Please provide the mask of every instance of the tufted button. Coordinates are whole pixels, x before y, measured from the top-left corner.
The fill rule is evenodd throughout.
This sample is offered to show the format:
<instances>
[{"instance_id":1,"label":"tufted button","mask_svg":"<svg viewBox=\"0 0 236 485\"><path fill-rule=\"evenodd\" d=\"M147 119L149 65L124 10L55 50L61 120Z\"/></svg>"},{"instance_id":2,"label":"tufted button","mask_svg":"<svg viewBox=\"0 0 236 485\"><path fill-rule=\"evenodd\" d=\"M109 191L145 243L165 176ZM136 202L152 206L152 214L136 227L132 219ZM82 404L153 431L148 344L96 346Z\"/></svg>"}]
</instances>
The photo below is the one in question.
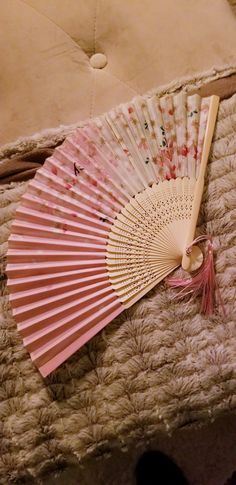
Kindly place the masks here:
<instances>
[{"instance_id":1,"label":"tufted button","mask_svg":"<svg viewBox=\"0 0 236 485\"><path fill-rule=\"evenodd\" d=\"M107 63L107 59L105 55L101 53L97 53L93 55L92 55L90 59L90 63L93 68L97 69L101 69L105 67Z\"/></svg>"}]
</instances>

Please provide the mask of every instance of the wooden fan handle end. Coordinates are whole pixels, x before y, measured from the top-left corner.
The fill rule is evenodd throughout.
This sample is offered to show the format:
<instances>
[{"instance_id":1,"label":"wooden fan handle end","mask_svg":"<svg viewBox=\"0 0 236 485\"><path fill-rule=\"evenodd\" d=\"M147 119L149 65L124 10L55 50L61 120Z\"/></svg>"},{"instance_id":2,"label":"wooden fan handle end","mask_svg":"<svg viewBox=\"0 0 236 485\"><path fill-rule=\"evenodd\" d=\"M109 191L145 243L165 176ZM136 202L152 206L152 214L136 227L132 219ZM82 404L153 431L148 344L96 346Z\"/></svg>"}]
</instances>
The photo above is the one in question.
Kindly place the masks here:
<instances>
[{"instance_id":1,"label":"wooden fan handle end","mask_svg":"<svg viewBox=\"0 0 236 485\"><path fill-rule=\"evenodd\" d=\"M192 243L194 239L198 216L201 203L202 195L204 187L204 178L209 154L213 135L216 121L219 104L219 97L214 95L211 98L205 136L203 147L202 155L199 174L198 178L196 182L194 193L193 208L186 242L185 247L187 248ZM182 259L182 268L187 271L190 271L191 263L191 256L185 252Z\"/></svg>"}]
</instances>

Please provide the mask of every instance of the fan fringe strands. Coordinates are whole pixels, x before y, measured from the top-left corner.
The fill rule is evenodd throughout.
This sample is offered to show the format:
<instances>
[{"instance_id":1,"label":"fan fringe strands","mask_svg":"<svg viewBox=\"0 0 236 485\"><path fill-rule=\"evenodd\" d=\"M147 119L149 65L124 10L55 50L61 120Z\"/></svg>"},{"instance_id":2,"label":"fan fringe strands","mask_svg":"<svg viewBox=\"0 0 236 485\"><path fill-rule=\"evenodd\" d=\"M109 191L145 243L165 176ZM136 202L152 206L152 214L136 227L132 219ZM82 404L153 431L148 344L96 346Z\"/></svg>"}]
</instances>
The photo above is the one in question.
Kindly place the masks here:
<instances>
[{"instance_id":1,"label":"fan fringe strands","mask_svg":"<svg viewBox=\"0 0 236 485\"><path fill-rule=\"evenodd\" d=\"M44 377L49 374L126 308L132 305L180 265L189 271L196 269L202 264L203 257L199 248L195 245L190 256L185 250L193 240L204 182L204 174L213 133L219 99L215 96L207 98L181 93L163 97L137 98L131 103L122 105L74 132L56 149L30 183L18 206L9 241L7 273L11 302L18 329L33 361Z\"/></svg>"},{"instance_id":2,"label":"fan fringe strands","mask_svg":"<svg viewBox=\"0 0 236 485\"><path fill-rule=\"evenodd\" d=\"M208 316L212 316L214 312L214 308L216 303L216 297L217 295L224 317L226 314L225 308L220 293L215 274L213 254L214 249L213 246L213 242L211 236L198 236L185 250L190 254L194 245L207 240L207 253L199 270L190 275L186 278L181 278L173 277L167 278L167 283L170 287L181 290L173 297L176 299L182 299L189 295L193 298L200 294L202 298L200 311Z\"/></svg>"}]
</instances>

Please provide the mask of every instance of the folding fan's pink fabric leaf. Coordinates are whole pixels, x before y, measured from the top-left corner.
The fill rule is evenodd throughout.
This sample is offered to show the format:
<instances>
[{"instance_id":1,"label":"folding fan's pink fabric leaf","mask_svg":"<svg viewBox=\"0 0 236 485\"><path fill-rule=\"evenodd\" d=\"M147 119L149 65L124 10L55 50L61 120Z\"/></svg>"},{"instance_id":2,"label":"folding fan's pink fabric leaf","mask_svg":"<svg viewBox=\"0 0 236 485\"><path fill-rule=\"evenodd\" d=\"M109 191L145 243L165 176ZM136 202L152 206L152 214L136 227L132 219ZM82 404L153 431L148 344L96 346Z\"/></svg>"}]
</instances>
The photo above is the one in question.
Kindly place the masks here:
<instances>
[{"instance_id":1,"label":"folding fan's pink fabric leaf","mask_svg":"<svg viewBox=\"0 0 236 485\"><path fill-rule=\"evenodd\" d=\"M194 190L204 137L209 105L209 99L203 100L197 95L187 98L186 93L162 97L139 97L127 104L121 106L78 129L56 148L30 183L17 209L9 243L7 272L9 280L8 284L14 316L25 345L43 376L51 372L126 308L139 299L180 264L184 248L185 236L191 216Z\"/></svg>"}]
</instances>

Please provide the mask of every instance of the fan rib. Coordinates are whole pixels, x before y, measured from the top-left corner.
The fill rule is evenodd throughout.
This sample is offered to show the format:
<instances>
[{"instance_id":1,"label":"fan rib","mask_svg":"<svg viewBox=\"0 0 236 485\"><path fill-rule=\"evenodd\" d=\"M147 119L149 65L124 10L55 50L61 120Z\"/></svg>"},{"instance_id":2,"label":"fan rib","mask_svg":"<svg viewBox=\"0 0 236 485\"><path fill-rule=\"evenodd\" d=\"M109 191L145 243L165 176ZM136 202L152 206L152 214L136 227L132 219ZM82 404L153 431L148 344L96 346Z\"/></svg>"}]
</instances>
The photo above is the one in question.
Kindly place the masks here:
<instances>
[{"instance_id":1,"label":"fan rib","mask_svg":"<svg viewBox=\"0 0 236 485\"><path fill-rule=\"evenodd\" d=\"M71 161L71 173L69 178L68 175L68 171L62 165L60 168L60 174L52 176L52 171L53 169L51 165L49 160L47 160L42 170L41 175L42 175L52 181L52 177L55 182L62 183L63 187L68 177L68 185L72 186L66 186L67 190L69 189L75 193L77 197L86 199L86 203L96 203L97 199L102 201L109 206L113 206L116 211L119 211L122 206L127 202L128 198L121 200L120 194L117 194L113 187L109 190L103 191L101 185L97 183L96 179L92 179L84 168L81 173L79 179L74 175L74 165Z\"/></svg>"},{"instance_id":2,"label":"fan rib","mask_svg":"<svg viewBox=\"0 0 236 485\"><path fill-rule=\"evenodd\" d=\"M112 287L107 279L105 282L99 282L93 283L82 288L76 287L74 290L66 291L62 294L54 295L50 295L50 291L49 289L47 297L40 300L40 305L38 301L31 301L31 303L27 302L23 306L19 306L14 309L14 315L17 319L19 315L28 315L36 316L40 312L41 314L42 308L45 313L47 313L49 307L49 312L53 313L55 308L57 309L59 301L62 309L67 309L67 305L71 302L70 309L79 302L81 308L91 300L105 294L112 292ZM30 294L28 300L30 302ZM79 300L75 301L76 297Z\"/></svg>"},{"instance_id":3,"label":"fan rib","mask_svg":"<svg viewBox=\"0 0 236 485\"><path fill-rule=\"evenodd\" d=\"M50 285L59 280L58 285L61 285L61 283L70 281L74 281L74 277L77 277L79 282L80 280L83 283L90 280L99 278L99 277L103 278L106 274L106 266L104 263L104 266L98 267L92 269L78 270L55 272L51 274L40 274L22 277L22 278L17 276L17 271L14 270L10 273L8 269L9 276L8 285L11 289L11 292L18 291L20 292L23 291L22 287L26 287L26 292L30 284L30 288L43 288L47 287L47 283ZM13 265L14 267L17 265Z\"/></svg>"},{"instance_id":4,"label":"fan rib","mask_svg":"<svg viewBox=\"0 0 236 485\"><path fill-rule=\"evenodd\" d=\"M58 227L53 227L53 228L49 225L43 225L43 219L41 224L36 224L26 221L23 219L16 219L13 223L14 234L25 236L25 235L30 236L33 230L34 236L41 237L58 237L59 236L64 238L72 236L73 240L78 240L79 237L83 238L88 236L95 237L98 235L107 238L108 234L108 229L107 231L96 228L98 227L87 226L80 224L75 223L70 225L69 222L63 223L62 221L58 223ZM78 229L78 232L70 230L70 226L74 229Z\"/></svg>"},{"instance_id":5,"label":"fan rib","mask_svg":"<svg viewBox=\"0 0 236 485\"><path fill-rule=\"evenodd\" d=\"M103 212L103 208L104 210L106 206L100 207L96 204L93 206L82 203L78 200L72 198L72 193L68 188L69 195L66 194L66 188L61 187L62 191L61 192L54 189L54 186L50 186L50 192L47 188L47 185L45 185L35 178L29 185L29 189L34 191L38 194L45 197L45 200L54 200L61 201L61 205L63 205L68 208L77 213L77 217L81 219L85 219L85 215L88 220L92 219L96 220L96 218L103 217L107 218L109 221L110 214L107 214L107 212Z\"/></svg>"},{"instance_id":6,"label":"fan rib","mask_svg":"<svg viewBox=\"0 0 236 485\"><path fill-rule=\"evenodd\" d=\"M88 333L85 333L77 337L73 340L63 349L58 352L56 356L54 354L52 357L47 355L47 358L42 361L42 359L35 360L34 353L30 355L38 367L42 375L45 377L49 374L84 345L87 341L89 339L93 337L107 325L111 321L117 317L125 308L121 305L114 309L116 310L108 309L108 314L103 315L101 319L99 314L93 321L88 329Z\"/></svg>"},{"instance_id":7,"label":"fan rib","mask_svg":"<svg viewBox=\"0 0 236 485\"><path fill-rule=\"evenodd\" d=\"M69 325L71 320L70 320L74 315L78 318L96 308L96 305L101 305L108 301L118 300L114 292L112 292L112 288L110 284L107 288L107 292L102 290L98 291L96 296L90 299L86 297L78 299L80 304L78 307L78 302L73 300L68 304L66 303L59 307L50 309L43 313L44 318L40 317L40 313L38 312L36 307L35 311L32 317L24 320L22 318L18 317L19 313L14 314L15 318L18 323L18 327L22 333L30 331L33 332L44 328L44 326L50 329L54 325L58 328L62 327L65 325ZM90 300L92 300L92 302L86 306L84 304ZM98 299L99 296L105 294L103 293L108 293L100 299ZM81 308L75 312L76 307ZM16 312L18 309L16 307ZM58 322L58 318L60 319Z\"/></svg>"},{"instance_id":8,"label":"fan rib","mask_svg":"<svg viewBox=\"0 0 236 485\"><path fill-rule=\"evenodd\" d=\"M107 266L111 283L117 295L126 307L130 306L172 271L180 265L184 248L186 233L190 220L195 183L194 179L183 178L169 181L160 182L147 189L129 202L118 216L111 229L107 245ZM114 235L119 237L118 242L114 241Z\"/></svg>"},{"instance_id":9,"label":"fan rib","mask_svg":"<svg viewBox=\"0 0 236 485\"><path fill-rule=\"evenodd\" d=\"M94 152L93 157L89 156L90 146L84 147L84 149L80 149L80 163L86 168L98 174L96 178L98 181L103 180L104 174L105 174L108 185L111 185L111 189L117 191L123 196L124 203L128 201L130 197L130 189L132 193L136 193L137 187L132 188L133 182L131 180L130 187L127 191L127 189L125 181L127 176L127 172L124 176L122 171L117 172L115 162L115 157L108 153L105 157L98 147L93 143L93 150ZM78 146L78 145L81 140L81 136L80 132L77 132L76 142L71 139L71 143ZM86 135L86 131L87 130L83 129L83 138L88 144L88 139ZM81 155L83 155L84 159L81 159ZM101 172L101 167L104 169ZM119 181L119 184L116 182Z\"/></svg>"},{"instance_id":10,"label":"fan rib","mask_svg":"<svg viewBox=\"0 0 236 485\"><path fill-rule=\"evenodd\" d=\"M64 292L63 297L66 296L65 290L70 289L70 290L75 289L82 292L82 288L84 292L92 290L99 286L104 285L108 283L108 277L107 273L103 273L105 274L94 275L91 277L78 279L78 278L68 280L64 282L60 280L60 282L41 287L31 288L31 290L25 290L19 291L10 295L10 301L14 301L15 307L24 305L37 300L38 294L42 298L41 302L42 306L45 302L43 298L44 294L48 298L50 295L50 298L55 295L60 295ZM85 285L88 284L88 286Z\"/></svg>"},{"instance_id":11,"label":"fan rib","mask_svg":"<svg viewBox=\"0 0 236 485\"><path fill-rule=\"evenodd\" d=\"M68 270L70 268L76 269L80 272L84 269L88 271L95 270L100 268L104 266L104 259L101 260L74 261L67 261L65 262L61 261L32 263L28 264L22 263L13 264L9 263L7 267L7 273L11 279L11 277L17 275L23 276L36 275L46 274L50 272L55 272Z\"/></svg>"},{"instance_id":12,"label":"fan rib","mask_svg":"<svg viewBox=\"0 0 236 485\"><path fill-rule=\"evenodd\" d=\"M66 317L60 321L60 324L54 324L58 326L50 331L50 327L46 328L47 334L41 337L38 335L34 338L38 339L32 344L34 334L24 339L24 343L26 347L32 349L31 345L38 350L33 350L32 355L33 359L47 359L48 355L49 354L54 356L58 351L64 348L68 344L68 340L70 341L79 333L84 330L86 326L90 325L97 317L107 313L121 306L121 303L117 301L117 299L109 295L100 300L99 305L95 302L87 307L86 312L78 311L73 314ZM91 317L90 310L96 309L94 308L98 308ZM83 313L85 316L85 320L80 320ZM49 342L48 338L48 334L52 334ZM74 321L78 322L79 318L79 323L72 324Z\"/></svg>"}]
</instances>

